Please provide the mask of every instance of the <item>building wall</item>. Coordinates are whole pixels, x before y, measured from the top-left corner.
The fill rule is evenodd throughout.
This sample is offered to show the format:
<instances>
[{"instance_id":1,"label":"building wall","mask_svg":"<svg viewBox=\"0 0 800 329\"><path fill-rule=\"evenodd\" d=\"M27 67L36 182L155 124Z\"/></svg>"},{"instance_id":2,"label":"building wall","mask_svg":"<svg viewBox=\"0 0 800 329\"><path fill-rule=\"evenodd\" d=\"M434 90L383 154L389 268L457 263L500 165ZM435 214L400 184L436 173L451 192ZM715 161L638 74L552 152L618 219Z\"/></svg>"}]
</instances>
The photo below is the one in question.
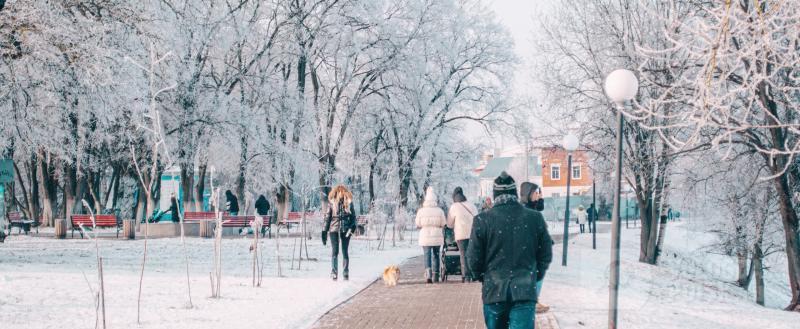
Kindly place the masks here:
<instances>
[{"instance_id":1,"label":"building wall","mask_svg":"<svg viewBox=\"0 0 800 329\"><path fill-rule=\"evenodd\" d=\"M547 197L557 194L561 196L566 196L566 191L568 170L567 166L568 162L568 155L565 150L559 147L552 147L548 148L543 148L541 152L542 166L543 195ZM588 166L589 158L585 151L575 151L573 154L573 167L580 166L581 177L573 177L571 183L571 194L583 194L591 191L592 181L592 173ZM556 180L552 178L551 170L554 166L558 166L559 177Z\"/></svg>"}]
</instances>

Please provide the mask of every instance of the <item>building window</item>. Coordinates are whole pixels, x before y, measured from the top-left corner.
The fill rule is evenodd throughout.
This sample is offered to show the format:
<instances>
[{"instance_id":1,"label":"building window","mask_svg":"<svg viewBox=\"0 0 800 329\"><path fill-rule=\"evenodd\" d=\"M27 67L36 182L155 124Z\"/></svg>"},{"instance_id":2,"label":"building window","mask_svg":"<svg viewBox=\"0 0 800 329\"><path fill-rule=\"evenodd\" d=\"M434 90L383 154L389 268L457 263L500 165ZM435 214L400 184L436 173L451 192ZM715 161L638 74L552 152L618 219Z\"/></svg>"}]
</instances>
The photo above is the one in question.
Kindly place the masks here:
<instances>
[{"instance_id":1,"label":"building window","mask_svg":"<svg viewBox=\"0 0 800 329\"><path fill-rule=\"evenodd\" d=\"M560 180L560 165L551 165L551 180Z\"/></svg>"},{"instance_id":2,"label":"building window","mask_svg":"<svg viewBox=\"0 0 800 329\"><path fill-rule=\"evenodd\" d=\"M579 165L573 165L572 170L572 178L575 179L581 179L581 165L577 164Z\"/></svg>"}]
</instances>

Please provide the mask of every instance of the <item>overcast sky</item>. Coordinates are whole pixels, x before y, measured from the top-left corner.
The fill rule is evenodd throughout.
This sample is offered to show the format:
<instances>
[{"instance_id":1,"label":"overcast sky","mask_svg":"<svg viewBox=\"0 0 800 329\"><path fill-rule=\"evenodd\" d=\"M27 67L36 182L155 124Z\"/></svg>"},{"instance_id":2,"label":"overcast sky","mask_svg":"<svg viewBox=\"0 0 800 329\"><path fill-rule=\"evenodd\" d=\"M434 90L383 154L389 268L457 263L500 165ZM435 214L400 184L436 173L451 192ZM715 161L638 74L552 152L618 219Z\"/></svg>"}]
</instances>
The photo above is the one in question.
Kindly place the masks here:
<instances>
[{"instance_id":1,"label":"overcast sky","mask_svg":"<svg viewBox=\"0 0 800 329\"><path fill-rule=\"evenodd\" d=\"M514 38L515 46L515 52L521 61L514 79L514 94L527 99L532 98L535 102L536 96L534 86L532 82L533 72L529 72L531 67L527 64L533 53L532 36L536 29L536 24L534 17L544 11L542 8L544 1L530 0L486 0L486 2L495 13L499 21L504 25ZM517 144L512 132L505 131L495 132L495 147L507 147Z\"/></svg>"}]
</instances>

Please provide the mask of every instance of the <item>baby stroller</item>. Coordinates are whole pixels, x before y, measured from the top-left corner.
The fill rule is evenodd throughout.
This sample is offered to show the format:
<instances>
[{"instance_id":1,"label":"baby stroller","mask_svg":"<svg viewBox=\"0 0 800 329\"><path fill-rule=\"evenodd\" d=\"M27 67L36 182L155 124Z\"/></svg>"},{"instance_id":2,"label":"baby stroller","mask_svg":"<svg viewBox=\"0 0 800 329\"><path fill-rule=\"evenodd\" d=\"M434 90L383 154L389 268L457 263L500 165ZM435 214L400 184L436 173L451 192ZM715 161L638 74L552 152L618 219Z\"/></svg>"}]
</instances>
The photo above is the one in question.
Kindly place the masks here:
<instances>
[{"instance_id":1,"label":"baby stroller","mask_svg":"<svg viewBox=\"0 0 800 329\"><path fill-rule=\"evenodd\" d=\"M441 249L441 281L443 282L447 281L447 275L462 275L459 249L455 239L453 229L445 227L443 229L444 239L444 243Z\"/></svg>"}]
</instances>

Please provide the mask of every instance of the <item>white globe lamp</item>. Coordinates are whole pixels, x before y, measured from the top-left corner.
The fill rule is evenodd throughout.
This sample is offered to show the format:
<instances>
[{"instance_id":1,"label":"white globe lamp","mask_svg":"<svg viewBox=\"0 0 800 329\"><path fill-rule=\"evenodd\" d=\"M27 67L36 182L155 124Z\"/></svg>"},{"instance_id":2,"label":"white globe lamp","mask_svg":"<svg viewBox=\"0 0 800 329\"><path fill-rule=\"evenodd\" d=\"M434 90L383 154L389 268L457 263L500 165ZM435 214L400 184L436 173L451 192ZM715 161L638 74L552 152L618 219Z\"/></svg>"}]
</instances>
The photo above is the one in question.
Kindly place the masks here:
<instances>
[{"instance_id":1,"label":"white globe lamp","mask_svg":"<svg viewBox=\"0 0 800 329\"><path fill-rule=\"evenodd\" d=\"M638 80L632 71L624 69L619 69L612 72L606 77L604 85L605 92L611 101L617 104L622 104L635 98L638 90Z\"/></svg>"}]
</instances>

